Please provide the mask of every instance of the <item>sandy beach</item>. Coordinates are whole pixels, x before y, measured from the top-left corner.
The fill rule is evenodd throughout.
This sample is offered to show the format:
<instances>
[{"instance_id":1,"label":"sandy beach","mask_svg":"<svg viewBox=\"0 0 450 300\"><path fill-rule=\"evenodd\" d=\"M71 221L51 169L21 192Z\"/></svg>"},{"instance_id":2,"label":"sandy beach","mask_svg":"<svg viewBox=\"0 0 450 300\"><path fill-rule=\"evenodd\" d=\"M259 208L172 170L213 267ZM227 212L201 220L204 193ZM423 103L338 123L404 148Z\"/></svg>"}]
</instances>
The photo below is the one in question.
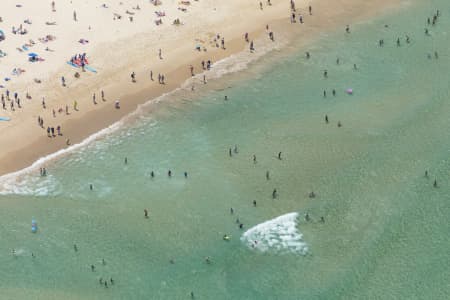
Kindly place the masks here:
<instances>
[{"instance_id":1,"label":"sandy beach","mask_svg":"<svg viewBox=\"0 0 450 300\"><path fill-rule=\"evenodd\" d=\"M0 154L0 175L24 168L39 158L71 145L78 143L90 135L110 125L136 109L138 105L144 103L176 88L191 77L191 65L194 74L204 74L207 83L209 71L203 70L201 62L211 61L213 71L215 62L242 51L250 52L250 42L254 41L255 52L271 43L287 43L292 39L312 40L326 30L341 28L384 10L390 5L399 4L383 0L376 3L354 0L343 0L331 3L323 0L296 3L296 22L292 24L289 0L264 2L260 8L259 1L215 1L211 0L191 1L162 1L156 5L148 1L135 1L133 5L107 0L97 3L74 0L43 3L27 0L19 4L15 1L2 1L0 30L4 31L5 39L0 42L0 48L6 55L0 59L1 93L5 96L5 109L0 110L0 116L10 120L0 122L2 150ZM68 64L72 57L85 53L88 61L85 69ZM207 86L202 75L195 78L193 86ZM164 84L158 84L158 73L165 76ZM49 127L54 129L54 137L49 137L47 131ZM274 41L269 40L269 32L274 32ZM120 101L120 110L115 107L115 101ZM312 8L312 16L307 12L310 4ZM38 118L44 120L41 127L38 123ZM249 37L248 42L243 38L246 32ZM135 83L131 78L131 73L135 73ZM60 125L61 135L55 134ZM15 92L18 96L19 102L14 99ZM303 25L298 21L301 14ZM104 90L104 100L100 95ZM9 101L6 96L9 90Z\"/></svg>"}]
</instances>

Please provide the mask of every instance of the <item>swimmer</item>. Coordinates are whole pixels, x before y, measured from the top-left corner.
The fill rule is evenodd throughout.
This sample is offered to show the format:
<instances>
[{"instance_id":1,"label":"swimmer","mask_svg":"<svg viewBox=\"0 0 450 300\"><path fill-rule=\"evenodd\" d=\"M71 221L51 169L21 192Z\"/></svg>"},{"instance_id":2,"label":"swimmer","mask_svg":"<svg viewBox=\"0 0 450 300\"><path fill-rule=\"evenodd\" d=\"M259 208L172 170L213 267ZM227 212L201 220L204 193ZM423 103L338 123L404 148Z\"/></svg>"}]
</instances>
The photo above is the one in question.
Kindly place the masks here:
<instances>
[{"instance_id":1,"label":"swimmer","mask_svg":"<svg viewBox=\"0 0 450 300\"><path fill-rule=\"evenodd\" d=\"M310 221L310 218L308 213L305 214L305 219L306 221Z\"/></svg>"},{"instance_id":2,"label":"swimmer","mask_svg":"<svg viewBox=\"0 0 450 300\"><path fill-rule=\"evenodd\" d=\"M91 183L90 185L90 189L92 192L93 188L93 185Z\"/></svg>"},{"instance_id":3,"label":"swimmer","mask_svg":"<svg viewBox=\"0 0 450 300\"><path fill-rule=\"evenodd\" d=\"M190 295L193 300L195 298L194 294L195 293L191 291Z\"/></svg>"},{"instance_id":4,"label":"swimmer","mask_svg":"<svg viewBox=\"0 0 450 300\"><path fill-rule=\"evenodd\" d=\"M100 276L99 283L99 284L103 284L103 280Z\"/></svg>"},{"instance_id":5,"label":"swimmer","mask_svg":"<svg viewBox=\"0 0 450 300\"><path fill-rule=\"evenodd\" d=\"M334 88L332 91L332 95L335 96L336 96L336 90Z\"/></svg>"},{"instance_id":6,"label":"swimmer","mask_svg":"<svg viewBox=\"0 0 450 300\"><path fill-rule=\"evenodd\" d=\"M228 100L228 96L226 95L225 94L224 100L227 101Z\"/></svg>"},{"instance_id":7,"label":"swimmer","mask_svg":"<svg viewBox=\"0 0 450 300\"><path fill-rule=\"evenodd\" d=\"M326 98L326 90L324 90L323 93L323 97Z\"/></svg>"},{"instance_id":8,"label":"swimmer","mask_svg":"<svg viewBox=\"0 0 450 300\"><path fill-rule=\"evenodd\" d=\"M168 177L171 177L172 175L172 173L170 169L168 172Z\"/></svg>"},{"instance_id":9,"label":"swimmer","mask_svg":"<svg viewBox=\"0 0 450 300\"><path fill-rule=\"evenodd\" d=\"M282 152L279 152L278 155L278 159L281 160L282 160L282 157L281 156Z\"/></svg>"},{"instance_id":10,"label":"swimmer","mask_svg":"<svg viewBox=\"0 0 450 300\"><path fill-rule=\"evenodd\" d=\"M306 58L309 59L310 57L310 53L308 52L306 52Z\"/></svg>"},{"instance_id":11,"label":"swimmer","mask_svg":"<svg viewBox=\"0 0 450 300\"><path fill-rule=\"evenodd\" d=\"M127 158L128 157L125 157L124 162L126 165L128 163Z\"/></svg>"},{"instance_id":12,"label":"swimmer","mask_svg":"<svg viewBox=\"0 0 450 300\"><path fill-rule=\"evenodd\" d=\"M275 199L277 198L277 189L274 189L272 193L272 198Z\"/></svg>"},{"instance_id":13,"label":"swimmer","mask_svg":"<svg viewBox=\"0 0 450 300\"><path fill-rule=\"evenodd\" d=\"M350 33L350 26L348 25L346 25L346 30L345 28L346 33Z\"/></svg>"},{"instance_id":14,"label":"swimmer","mask_svg":"<svg viewBox=\"0 0 450 300\"><path fill-rule=\"evenodd\" d=\"M105 279L104 284L105 288L108 288L108 285L106 280Z\"/></svg>"},{"instance_id":15,"label":"swimmer","mask_svg":"<svg viewBox=\"0 0 450 300\"><path fill-rule=\"evenodd\" d=\"M315 195L314 191L313 191L309 193L309 198L315 198L316 195Z\"/></svg>"},{"instance_id":16,"label":"swimmer","mask_svg":"<svg viewBox=\"0 0 450 300\"><path fill-rule=\"evenodd\" d=\"M233 214L234 212L234 210L231 206L230 210L230 214Z\"/></svg>"},{"instance_id":17,"label":"swimmer","mask_svg":"<svg viewBox=\"0 0 450 300\"><path fill-rule=\"evenodd\" d=\"M323 216L321 216L320 221L323 223L325 223L325 220Z\"/></svg>"},{"instance_id":18,"label":"swimmer","mask_svg":"<svg viewBox=\"0 0 450 300\"><path fill-rule=\"evenodd\" d=\"M342 125L340 121L338 121L337 125L338 127L342 127Z\"/></svg>"},{"instance_id":19,"label":"swimmer","mask_svg":"<svg viewBox=\"0 0 450 300\"><path fill-rule=\"evenodd\" d=\"M240 223L239 226L240 229L243 229L243 223Z\"/></svg>"},{"instance_id":20,"label":"swimmer","mask_svg":"<svg viewBox=\"0 0 450 300\"><path fill-rule=\"evenodd\" d=\"M184 177L187 178L188 177L188 173L185 171L184 173Z\"/></svg>"},{"instance_id":21,"label":"swimmer","mask_svg":"<svg viewBox=\"0 0 450 300\"><path fill-rule=\"evenodd\" d=\"M256 200L253 200L253 206L256 207Z\"/></svg>"},{"instance_id":22,"label":"swimmer","mask_svg":"<svg viewBox=\"0 0 450 300\"><path fill-rule=\"evenodd\" d=\"M150 175L152 179L153 177L154 179L154 171L151 171Z\"/></svg>"},{"instance_id":23,"label":"swimmer","mask_svg":"<svg viewBox=\"0 0 450 300\"><path fill-rule=\"evenodd\" d=\"M256 165L257 162L256 157L256 155L253 155L253 161Z\"/></svg>"},{"instance_id":24,"label":"swimmer","mask_svg":"<svg viewBox=\"0 0 450 300\"><path fill-rule=\"evenodd\" d=\"M79 251L78 250L77 246L75 243L73 246L75 252Z\"/></svg>"},{"instance_id":25,"label":"swimmer","mask_svg":"<svg viewBox=\"0 0 450 300\"><path fill-rule=\"evenodd\" d=\"M94 272L95 270L95 266L93 265L91 265L91 271Z\"/></svg>"},{"instance_id":26,"label":"swimmer","mask_svg":"<svg viewBox=\"0 0 450 300\"><path fill-rule=\"evenodd\" d=\"M270 176L269 171L266 171L266 180L269 180L270 178Z\"/></svg>"},{"instance_id":27,"label":"swimmer","mask_svg":"<svg viewBox=\"0 0 450 300\"><path fill-rule=\"evenodd\" d=\"M236 144L234 147L234 150L233 150L236 155L238 152L238 148Z\"/></svg>"},{"instance_id":28,"label":"swimmer","mask_svg":"<svg viewBox=\"0 0 450 300\"><path fill-rule=\"evenodd\" d=\"M229 148L229 156L232 157L232 150L233 149Z\"/></svg>"},{"instance_id":29,"label":"swimmer","mask_svg":"<svg viewBox=\"0 0 450 300\"><path fill-rule=\"evenodd\" d=\"M110 281L112 285L114 285L114 281L111 276Z\"/></svg>"},{"instance_id":30,"label":"swimmer","mask_svg":"<svg viewBox=\"0 0 450 300\"><path fill-rule=\"evenodd\" d=\"M148 210L146 209L144 209L144 217L147 218L148 218Z\"/></svg>"},{"instance_id":31,"label":"swimmer","mask_svg":"<svg viewBox=\"0 0 450 300\"><path fill-rule=\"evenodd\" d=\"M327 125L329 122L328 116L326 114L325 117L325 121Z\"/></svg>"},{"instance_id":32,"label":"swimmer","mask_svg":"<svg viewBox=\"0 0 450 300\"><path fill-rule=\"evenodd\" d=\"M324 70L323 74L324 78L327 78L328 76L328 71L326 70Z\"/></svg>"},{"instance_id":33,"label":"swimmer","mask_svg":"<svg viewBox=\"0 0 450 300\"><path fill-rule=\"evenodd\" d=\"M433 185L434 188L437 188L438 186L437 181L435 178Z\"/></svg>"},{"instance_id":34,"label":"swimmer","mask_svg":"<svg viewBox=\"0 0 450 300\"><path fill-rule=\"evenodd\" d=\"M211 262L211 260L209 256L205 257L205 262L208 264L212 263Z\"/></svg>"},{"instance_id":35,"label":"swimmer","mask_svg":"<svg viewBox=\"0 0 450 300\"><path fill-rule=\"evenodd\" d=\"M426 169L425 173L425 177L428 178L428 171Z\"/></svg>"}]
</instances>

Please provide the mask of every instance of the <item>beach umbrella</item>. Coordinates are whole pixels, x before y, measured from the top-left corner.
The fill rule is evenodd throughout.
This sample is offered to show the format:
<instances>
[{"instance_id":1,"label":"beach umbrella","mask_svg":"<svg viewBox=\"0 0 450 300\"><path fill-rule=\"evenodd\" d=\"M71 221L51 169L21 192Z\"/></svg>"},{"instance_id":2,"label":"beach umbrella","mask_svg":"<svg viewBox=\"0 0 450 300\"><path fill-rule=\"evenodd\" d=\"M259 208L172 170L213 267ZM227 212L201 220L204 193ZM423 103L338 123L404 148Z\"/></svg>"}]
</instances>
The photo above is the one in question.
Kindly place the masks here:
<instances>
[{"instance_id":1,"label":"beach umbrella","mask_svg":"<svg viewBox=\"0 0 450 300\"><path fill-rule=\"evenodd\" d=\"M39 55L35 53L29 53L28 56L31 57L36 57Z\"/></svg>"}]
</instances>

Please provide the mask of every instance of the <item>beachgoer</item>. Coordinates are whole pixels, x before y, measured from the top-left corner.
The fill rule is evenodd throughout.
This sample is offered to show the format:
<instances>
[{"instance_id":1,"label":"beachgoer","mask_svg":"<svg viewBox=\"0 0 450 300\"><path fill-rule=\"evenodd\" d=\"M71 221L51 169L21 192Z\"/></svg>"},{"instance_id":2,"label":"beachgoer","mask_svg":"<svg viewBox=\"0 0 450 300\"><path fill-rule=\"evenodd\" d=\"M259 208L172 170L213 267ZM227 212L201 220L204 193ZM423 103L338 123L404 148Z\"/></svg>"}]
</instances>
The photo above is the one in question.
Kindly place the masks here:
<instances>
[{"instance_id":1,"label":"beachgoer","mask_svg":"<svg viewBox=\"0 0 450 300\"><path fill-rule=\"evenodd\" d=\"M328 117L326 114L325 116L325 121L328 125L329 121Z\"/></svg>"},{"instance_id":2,"label":"beachgoer","mask_svg":"<svg viewBox=\"0 0 450 300\"><path fill-rule=\"evenodd\" d=\"M257 164L255 163L257 163L256 156L257 155L253 155L253 163Z\"/></svg>"},{"instance_id":3,"label":"beachgoer","mask_svg":"<svg viewBox=\"0 0 450 300\"><path fill-rule=\"evenodd\" d=\"M146 209L144 209L144 217L147 218L148 218L148 210Z\"/></svg>"},{"instance_id":4,"label":"beachgoer","mask_svg":"<svg viewBox=\"0 0 450 300\"><path fill-rule=\"evenodd\" d=\"M279 152L278 155L278 159L281 160L282 160L282 157L281 156L282 152Z\"/></svg>"},{"instance_id":5,"label":"beachgoer","mask_svg":"<svg viewBox=\"0 0 450 300\"><path fill-rule=\"evenodd\" d=\"M253 200L253 206L256 207L256 200Z\"/></svg>"},{"instance_id":6,"label":"beachgoer","mask_svg":"<svg viewBox=\"0 0 450 300\"><path fill-rule=\"evenodd\" d=\"M272 193L272 198L275 199L277 198L277 189L274 189Z\"/></svg>"},{"instance_id":7,"label":"beachgoer","mask_svg":"<svg viewBox=\"0 0 450 300\"><path fill-rule=\"evenodd\" d=\"M266 171L266 180L269 180L270 178L270 176L269 171Z\"/></svg>"}]
</instances>

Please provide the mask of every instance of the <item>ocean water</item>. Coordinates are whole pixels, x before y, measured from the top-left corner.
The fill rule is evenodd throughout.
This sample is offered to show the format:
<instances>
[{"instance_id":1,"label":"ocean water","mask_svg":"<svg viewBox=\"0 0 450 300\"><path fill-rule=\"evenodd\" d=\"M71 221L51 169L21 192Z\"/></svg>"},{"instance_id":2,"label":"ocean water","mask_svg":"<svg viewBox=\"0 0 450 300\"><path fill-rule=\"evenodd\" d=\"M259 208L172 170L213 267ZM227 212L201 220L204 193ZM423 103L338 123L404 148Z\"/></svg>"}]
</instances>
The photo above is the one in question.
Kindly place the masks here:
<instances>
[{"instance_id":1,"label":"ocean water","mask_svg":"<svg viewBox=\"0 0 450 300\"><path fill-rule=\"evenodd\" d=\"M447 299L450 292L450 201L450 123L449 54L450 3L440 0L407 2L400 10L372 20L353 25L349 35L340 29L323 35L315 42L289 56L273 53L239 74L225 75L214 90L197 96L181 91L175 99L165 99L141 111L133 122L127 122L117 130L45 165L49 174L41 178L35 170L15 179L0 178L0 299L189 299L192 291L197 299ZM439 8L441 16L435 26L429 26L430 36L425 35L426 18L431 16ZM32 217L38 222L38 233L31 233ZM99 283L100 278L110 280L107 288ZM378 39L385 39L384 47L378 47ZM304 51L311 52L311 59L305 59ZM144 218L144 209L148 209L149 218Z\"/></svg>"}]
</instances>

